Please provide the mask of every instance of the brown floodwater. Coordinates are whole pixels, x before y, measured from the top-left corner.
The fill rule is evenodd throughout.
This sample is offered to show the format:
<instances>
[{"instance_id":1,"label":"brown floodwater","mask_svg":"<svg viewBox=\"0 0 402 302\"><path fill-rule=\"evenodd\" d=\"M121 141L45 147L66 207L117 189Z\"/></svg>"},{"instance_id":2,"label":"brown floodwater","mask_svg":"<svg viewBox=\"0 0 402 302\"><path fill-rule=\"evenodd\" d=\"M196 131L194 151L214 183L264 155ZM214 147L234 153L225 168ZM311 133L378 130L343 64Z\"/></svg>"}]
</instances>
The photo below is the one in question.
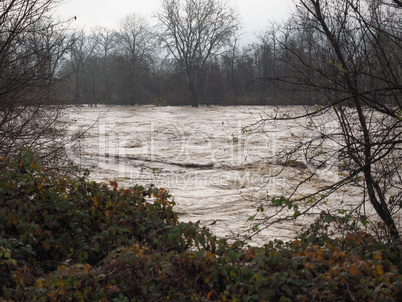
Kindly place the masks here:
<instances>
[{"instance_id":1,"label":"brown floodwater","mask_svg":"<svg viewBox=\"0 0 402 302\"><path fill-rule=\"evenodd\" d=\"M303 140L310 141L324 132L333 131L338 126L330 116L323 117L318 127L308 120L270 121L252 131L243 131L245 127L253 125L262 119L273 115L303 113L306 109L302 107L241 106L237 107L198 107L113 106L109 107L76 107L69 109L69 127L72 134L81 129L88 129L83 140L70 149L70 156L77 164L91 171L90 177L96 181L107 182L115 179L121 187L152 184L167 189L176 201L175 209L181 221L200 221L201 225L208 226L216 235L231 237L244 236L255 221L248 221L251 216L255 215L258 207L263 204L266 216L273 214L276 209L267 205L267 196L287 196L299 182L313 171L301 152L297 164L284 168L280 158L281 150L288 150ZM262 231L253 239L252 244L262 244L273 239L292 240L300 228L310 223L312 218L308 216L300 219L275 224ZM309 182L300 187L294 196L299 197L336 181L338 176L336 161L336 145L327 145L335 151L330 160L335 164L316 172ZM312 212L317 213L328 207L352 208L354 199L359 193L349 188L341 190L329 201Z\"/></svg>"}]
</instances>

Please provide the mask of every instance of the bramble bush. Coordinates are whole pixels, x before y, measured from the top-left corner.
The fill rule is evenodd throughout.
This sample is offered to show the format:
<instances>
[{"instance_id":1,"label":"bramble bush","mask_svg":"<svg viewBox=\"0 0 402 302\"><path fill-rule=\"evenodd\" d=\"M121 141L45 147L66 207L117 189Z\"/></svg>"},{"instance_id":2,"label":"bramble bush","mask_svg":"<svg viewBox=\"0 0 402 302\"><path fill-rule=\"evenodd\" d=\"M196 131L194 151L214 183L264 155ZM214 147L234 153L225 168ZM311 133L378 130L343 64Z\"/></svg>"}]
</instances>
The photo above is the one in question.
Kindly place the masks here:
<instances>
[{"instance_id":1,"label":"bramble bush","mask_svg":"<svg viewBox=\"0 0 402 302\"><path fill-rule=\"evenodd\" d=\"M343 237L333 238L325 231L335 218L324 214L306 231L290 242L272 241L261 247L251 247L242 242L229 242L223 238L219 239L196 223L180 223L173 210L174 200L164 189L137 186L127 189L119 188L117 183L101 184L88 180L87 174L81 177L69 177L57 171L42 167L30 149L13 159L3 159L0 163L0 301L164 301L168 300L181 301L400 301L402 297L402 283L401 246L399 242L380 242L372 236L357 229L349 229Z\"/></svg>"}]
</instances>

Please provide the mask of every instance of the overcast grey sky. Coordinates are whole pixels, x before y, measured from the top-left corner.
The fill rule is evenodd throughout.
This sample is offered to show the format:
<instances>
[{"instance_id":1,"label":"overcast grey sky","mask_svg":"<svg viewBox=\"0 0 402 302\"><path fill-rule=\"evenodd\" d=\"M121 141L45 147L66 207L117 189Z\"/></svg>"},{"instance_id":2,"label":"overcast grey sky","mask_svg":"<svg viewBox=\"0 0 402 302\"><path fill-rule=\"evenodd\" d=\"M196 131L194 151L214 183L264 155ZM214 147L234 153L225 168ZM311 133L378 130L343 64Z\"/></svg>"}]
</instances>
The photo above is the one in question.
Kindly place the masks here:
<instances>
[{"instance_id":1,"label":"overcast grey sky","mask_svg":"<svg viewBox=\"0 0 402 302\"><path fill-rule=\"evenodd\" d=\"M147 18L151 23L155 11L159 11L161 0L66 0L66 3L59 8L57 14L64 18L78 17L73 24L74 27L90 30L92 28L98 26L113 28L117 28L120 20L124 17L133 13L137 13ZM286 19L289 15L293 5L291 0L228 0L229 4L238 9L243 26L243 31L246 33L243 39L250 40L254 33L262 31L268 24L268 20L279 21Z\"/></svg>"}]
</instances>

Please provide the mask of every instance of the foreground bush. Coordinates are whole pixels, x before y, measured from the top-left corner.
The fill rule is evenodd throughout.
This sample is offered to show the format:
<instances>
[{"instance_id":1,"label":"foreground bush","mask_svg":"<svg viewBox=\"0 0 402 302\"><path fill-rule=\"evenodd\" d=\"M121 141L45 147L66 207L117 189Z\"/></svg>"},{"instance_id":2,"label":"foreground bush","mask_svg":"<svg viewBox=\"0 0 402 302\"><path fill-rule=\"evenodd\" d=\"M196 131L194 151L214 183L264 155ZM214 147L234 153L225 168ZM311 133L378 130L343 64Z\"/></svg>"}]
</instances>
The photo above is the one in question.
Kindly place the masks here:
<instances>
[{"instance_id":1,"label":"foreground bush","mask_svg":"<svg viewBox=\"0 0 402 302\"><path fill-rule=\"evenodd\" d=\"M203 301L208 300L237 301L397 301L402 299L401 252L399 243L382 244L367 234L360 232L350 233L342 238L332 239L312 229L301 235L293 243L271 242L260 248L247 247L241 242L230 244L223 239L217 240L210 232L192 223L179 223L172 209L174 203L171 198L163 189L136 187L129 189L118 189L117 182L111 182L108 186L89 181L85 178L69 178L56 172L42 168L29 151L12 161L2 160L0 171L0 300L51 301Z\"/></svg>"},{"instance_id":2,"label":"foreground bush","mask_svg":"<svg viewBox=\"0 0 402 302\"><path fill-rule=\"evenodd\" d=\"M63 262L97 264L111 251L119 247L142 241L152 247L159 247L163 243L158 241L166 237L168 225L177 223L177 219L172 210L173 201L165 191L151 187L146 189L139 186L129 189L118 189L117 182L110 182L110 186L89 181L85 177L75 178L59 175L58 171L43 169L35 159L33 152L27 151L15 160L3 160L0 165L0 246L3 251L1 255L6 257L0 265L4 274L0 279L2 287L15 284L15 280L11 282L7 275L12 276L11 272L18 267L30 272L32 277L55 270ZM170 249L172 245L164 243L164 249Z\"/></svg>"}]
</instances>

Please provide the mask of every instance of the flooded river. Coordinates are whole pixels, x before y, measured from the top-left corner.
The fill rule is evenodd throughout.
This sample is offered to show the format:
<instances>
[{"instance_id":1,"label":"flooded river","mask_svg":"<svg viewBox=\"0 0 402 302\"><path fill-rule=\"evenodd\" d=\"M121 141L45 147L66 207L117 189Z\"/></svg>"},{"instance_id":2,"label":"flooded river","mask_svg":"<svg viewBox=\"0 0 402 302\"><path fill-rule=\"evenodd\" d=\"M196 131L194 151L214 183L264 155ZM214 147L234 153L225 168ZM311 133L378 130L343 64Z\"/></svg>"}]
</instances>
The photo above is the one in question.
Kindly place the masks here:
<instances>
[{"instance_id":1,"label":"flooded river","mask_svg":"<svg viewBox=\"0 0 402 302\"><path fill-rule=\"evenodd\" d=\"M301 127L300 122L273 122L265 123L264 128L244 132L243 129L272 114L277 114L276 107L164 107L142 106L117 106L113 107L76 107L70 109L71 133L90 127L81 143L70 149L71 158L80 166L91 169L91 179L104 182L115 179L121 187L153 184L158 187L166 188L173 196L176 203L175 209L181 221L199 221L219 236L243 236L252 225L248 218L256 213L257 208L267 196L286 196L309 170L308 163L286 168L280 175L276 175L283 167L275 155L285 148L289 148L298 141L318 134L307 127ZM297 230L308 222L307 218L301 218L296 221L272 225L254 238L253 243L260 244L276 238L288 240L293 239ZM322 172L297 191L296 197L336 180L337 170L332 167ZM345 190L338 193L336 198L331 199L332 205L353 206L343 203L346 195L350 198L355 193ZM304 107L281 107L279 112L302 112ZM326 120L326 128L319 131L327 131L337 126L330 120ZM300 164L304 158L300 154Z\"/></svg>"}]
</instances>

